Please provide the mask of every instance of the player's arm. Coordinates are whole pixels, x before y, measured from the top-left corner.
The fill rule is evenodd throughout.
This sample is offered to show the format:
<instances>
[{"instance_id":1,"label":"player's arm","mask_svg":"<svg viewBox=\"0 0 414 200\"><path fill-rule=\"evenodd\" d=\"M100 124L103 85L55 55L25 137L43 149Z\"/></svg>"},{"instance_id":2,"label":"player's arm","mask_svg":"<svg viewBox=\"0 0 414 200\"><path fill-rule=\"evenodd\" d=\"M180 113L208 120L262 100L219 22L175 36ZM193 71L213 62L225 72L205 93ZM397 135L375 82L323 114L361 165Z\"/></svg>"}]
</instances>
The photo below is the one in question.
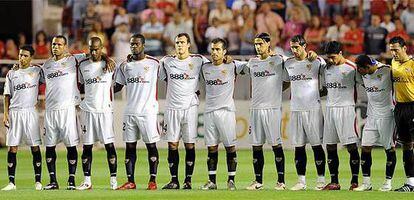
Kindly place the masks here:
<instances>
[{"instance_id":1,"label":"player's arm","mask_svg":"<svg viewBox=\"0 0 414 200\"><path fill-rule=\"evenodd\" d=\"M235 71L237 75L242 74L240 75L244 75L244 70L247 66L247 63L249 62L243 61L235 60L233 61L235 65Z\"/></svg>"},{"instance_id":2,"label":"player's arm","mask_svg":"<svg viewBox=\"0 0 414 200\"><path fill-rule=\"evenodd\" d=\"M163 81L167 82L167 73L165 67L165 58L164 58L160 60L160 65L158 73L158 76L159 80L163 80Z\"/></svg>"},{"instance_id":3,"label":"player's arm","mask_svg":"<svg viewBox=\"0 0 414 200\"><path fill-rule=\"evenodd\" d=\"M9 75L10 72L9 72L6 77L6 79L4 87L4 111L3 122L4 126L8 128L9 126L9 110L11 95L11 86L12 88L11 81Z\"/></svg>"},{"instance_id":4,"label":"player's arm","mask_svg":"<svg viewBox=\"0 0 414 200\"><path fill-rule=\"evenodd\" d=\"M328 91L325 85L325 70L327 66L327 64L323 58L319 57L318 60L320 61L319 70L319 91L320 97L326 96Z\"/></svg>"}]
</instances>

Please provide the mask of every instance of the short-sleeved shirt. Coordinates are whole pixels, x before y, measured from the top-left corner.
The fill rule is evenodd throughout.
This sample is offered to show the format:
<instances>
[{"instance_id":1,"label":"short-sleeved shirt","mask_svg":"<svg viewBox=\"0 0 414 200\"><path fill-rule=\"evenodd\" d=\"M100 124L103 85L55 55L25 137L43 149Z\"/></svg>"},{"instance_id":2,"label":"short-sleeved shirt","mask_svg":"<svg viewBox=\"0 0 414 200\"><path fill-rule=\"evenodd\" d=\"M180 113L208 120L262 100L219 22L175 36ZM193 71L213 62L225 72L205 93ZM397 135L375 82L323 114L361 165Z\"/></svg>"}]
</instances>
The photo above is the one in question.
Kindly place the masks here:
<instances>
[{"instance_id":1,"label":"short-sleeved shirt","mask_svg":"<svg viewBox=\"0 0 414 200\"><path fill-rule=\"evenodd\" d=\"M395 95L396 101L401 103L408 102L414 102L414 60L412 59L411 59L403 63L400 63L393 60L391 65L392 73L393 87L394 85Z\"/></svg>"}]
</instances>

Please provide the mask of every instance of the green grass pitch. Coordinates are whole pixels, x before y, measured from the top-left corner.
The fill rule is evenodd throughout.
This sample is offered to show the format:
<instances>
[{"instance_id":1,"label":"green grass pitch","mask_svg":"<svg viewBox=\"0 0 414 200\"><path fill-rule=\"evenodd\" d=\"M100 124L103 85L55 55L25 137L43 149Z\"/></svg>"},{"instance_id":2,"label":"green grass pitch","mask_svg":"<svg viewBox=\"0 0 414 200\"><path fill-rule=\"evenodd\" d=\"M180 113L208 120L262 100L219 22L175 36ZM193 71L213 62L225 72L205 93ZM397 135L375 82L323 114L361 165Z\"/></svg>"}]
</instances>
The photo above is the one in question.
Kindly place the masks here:
<instances>
[{"instance_id":1,"label":"green grass pitch","mask_svg":"<svg viewBox=\"0 0 414 200\"><path fill-rule=\"evenodd\" d=\"M225 153L222 149L219 154L219 163L217 177L218 191L202 191L198 189L207 180L206 159L207 154L204 147L198 147L195 170L193 177L193 190L189 191L180 190L176 191L149 191L145 190L148 179L148 172L147 155L145 149L139 149L135 177L137 184L137 190L129 191L109 191L109 170L106 164L106 151L94 149L92 172L93 191L66 191L67 170L66 159L66 154L64 150L58 152L57 169L58 180L61 188L59 191L35 191L32 165L30 151L22 148L17 155L16 185L18 190L9 192L0 191L0 199L100 199L173 199L182 200L186 199L197 200L207 199L209 200L244 199L371 199L404 199L413 198L413 194L389 192L385 193L377 191L384 179L385 163L385 155L383 150L379 149L373 151L372 181L375 191L367 192L353 192L347 191L350 179L350 171L348 163L348 155L346 150L340 150L340 181L343 191L313 191L316 179L316 170L314 164L312 151L308 149L307 178L307 191L296 192L292 191L277 191L273 190L277 175L274 163L272 150L265 150L265 159L264 179L265 189L261 191L247 191L243 189L254 179L251 154L250 150L238 150L238 164L236 180L237 191L226 191L227 170L225 159ZM169 173L166 159L168 150L160 149L160 162L157 180L159 189L169 181ZM286 181L288 188L293 186L296 182L297 178L293 158L293 151L286 149ZM2 148L0 152L0 187L4 186L8 183L6 158L8 149ZM399 187L405 181L401 158L401 151L398 149L397 156L398 160L395 175L393 181L393 187ZM123 184L126 179L124 164L124 149L118 149L118 185ZM179 173L180 181L183 181L185 152L180 150L180 169ZM43 153L42 184L47 184L49 179ZM76 179L76 184L79 185L83 179L82 167L79 161ZM328 167L326 173L327 181L330 181Z\"/></svg>"}]
</instances>

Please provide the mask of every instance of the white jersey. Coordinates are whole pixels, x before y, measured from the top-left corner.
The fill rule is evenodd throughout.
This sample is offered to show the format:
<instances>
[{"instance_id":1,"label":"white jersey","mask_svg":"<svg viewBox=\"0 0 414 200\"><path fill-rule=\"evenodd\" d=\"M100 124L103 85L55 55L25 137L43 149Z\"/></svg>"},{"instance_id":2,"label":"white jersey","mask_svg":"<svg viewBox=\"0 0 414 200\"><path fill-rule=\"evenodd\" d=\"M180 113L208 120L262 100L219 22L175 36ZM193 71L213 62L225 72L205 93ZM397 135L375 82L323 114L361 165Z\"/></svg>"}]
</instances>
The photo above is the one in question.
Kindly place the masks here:
<instances>
[{"instance_id":1,"label":"white jersey","mask_svg":"<svg viewBox=\"0 0 414 200\"><path fill-rule=\"evenodd\" d=\"M191 54L188 58L181 60L175 57L167 56L162 59L160 69L159 75L161 80L167 80L166 109L173 109L177 110L182 109L187 109L192 106L200 104L196 93L198 89L199 78L201 67L204 63L209 62L208 59L203 56L195 54Z\"/></svg>"},{"instance_id":2,"label":"white jersey","mask_svg":"<svg viewBox=\"0 0 414 200\"><path fill-rule=\"evenodd\" d=\"M367 93L368 102L367 115L369 116L381 118L384 117L392 117L393 115L392 109L394 108L392 94L392 90L391 71L390 66L379 63L377 64L378 68L373 74L367 74L362 77L366 93Z\"/></svg>"},{"instance_id":3,"label":"white jersey","mask_svg":"<svg viewBox=\"0 0 414 200\"><path fill-rule=\"evenodd\" d=\"M361 81L356 79L360 76L356 76L356 68L354 63L348 60L344 64L338 65L326 66L323 71L325 81L324 85L328 90L326 106L331 107L354 106L356 99L356 83Z\"/></svg>"},{"instance_id":4,"label":"white jersey","mask_svg":"<svg viewBox=\"0 0 414 200\"><path fill-rule=\"evenodd\" d=\"M56 61L52 58L48 60L43 64L42 69L44 73L44 80L46 84L46 110L57 110L64 109L68 107L78 105L80 101L80 95L77 83L77 70L78 58L74 56L69 56Z\"/></svg>"},{"instance_id":5,"label":"white jersey","mask_svg":"<svg viewBox=\"0 0 414 200\"><path fill-rule=\"evenodd\" d=\"M123 85L126 85L127 100L127 104L125 108L124 115L135 115L158 114L157 87L157 82L159 66L159 62L155 57L146 56L144 59L136 61L122 63L118 69L116 75L116 82Z\"/></svg>"},{"instance_id":6,"label":"white jersey","mask_svg":"<svg viewBox=\"0 0 414 200\"><path fill-rule=\"evenodd\" d=\"M31 66L25 69L11 70L7 73L4 88L4 95L10 95L10 102L9 109L11 110L34 109L37 103L38 93L38 89L40 78L42 72L40 66Z\"/></svg>"},{"instance_id":7,"label":"white jersey","mask_svg":"<svg viewBox=\"0 0 414 200\"><path fill-rule=\"evenodd\" d=\"M234 111L236 110L233 97L235 81L236 75L240 73L243 69L244 65L237 61L227 64L222 64L217 66L212 63L207 63L202 66L202 74L205 81L206 89L206 94L205 111L206 113L214 111L220 109L226 109L230 111Z\"/></svg>"},{"instance_id":8,"label":"white jersey","mask_svg":"<svg viewBox=\"0 0 414 200\"><path fill-rule=\"evenodd\" d=\"M285 68L289 76L290 85L291 89L291 97L290 106L292 111L303 111L308 110L317 109L321 107L320 98L319 88L320 88L319 82L320 70L325 66L325 62L322 58L318 58L311 62L305 59L300 61L294 58L296 57L291 57L285 61Z\"/></svg>"},{"instance_id":9,"label":"white jersey","mask_svg":"<svg viewBox=\"0 0 414 200\"><path fill-rule=\"evenodd\" d=\"M113 76L114 72L104 72L103 69L106 65L105 61L94 62L89 59L80 62L79 67L79 83L84 84L85 90L85 97L80 104L80 108L85 111L95 113L112 112L113 107L112 103L113 99Z\"/></svg>"},{"instance_id":10,"label":"white jersey","mask_svg":"<svg viewBox=\"0 0 414 200\"><path fill-rule=\"evenodd\" d=\"M274 55L262 60L259 57L253 58L248 61L247 68L246 72L250 74L251 80L251 109L261 109L276 108L280 108L282 104L282 92L283 80L287 77L286 73L284 69L284 58L280 55Z\"/></svg>"}]
</instances>

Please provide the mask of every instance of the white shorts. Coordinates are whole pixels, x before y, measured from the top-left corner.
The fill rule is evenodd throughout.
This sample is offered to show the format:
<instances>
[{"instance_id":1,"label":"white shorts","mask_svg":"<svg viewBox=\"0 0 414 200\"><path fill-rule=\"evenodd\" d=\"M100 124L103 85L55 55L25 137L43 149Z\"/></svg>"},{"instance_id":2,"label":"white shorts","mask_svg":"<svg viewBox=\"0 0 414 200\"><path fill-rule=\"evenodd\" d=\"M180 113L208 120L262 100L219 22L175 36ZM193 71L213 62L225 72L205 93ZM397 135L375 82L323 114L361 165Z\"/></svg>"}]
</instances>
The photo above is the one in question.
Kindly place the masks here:
<instances>
[{"instance_id":1,"label":"white shorts","mask_svg":"<svg viewBox=\"0 0 414 200\"><path fill-rule=\"evenodd\" d=\"M362 146L382 146L386 149L390 149L391 147L395 147L394 138L393 140L395 128L395 121L393 117L387 118L380 118L368 117L364 126L363 132L362 135Z\"/></svg>"},{"instance_id":2,"label":"white shorts","mask_svg":"<svg viewBox=\"0 0 414 200\"><path fill-rule=\"evenodd\" d=\"M198 106L191 106L190 108L181 110L171 110L169 109L165 111L164 118L164 129L166 129L166 134L164 137L165 140L169 142L179 142L181 137L184 143L195 143L197 136L198 114Z\"/></svg>"},{"instance_id":3,"label":"white shorts","mask_svg":"<svg viewBox=\"0 0 414 200\"><path fill-rule=\"evenodd\" d=\"M291 142L294 147L305 146L308 142L312 146L322 145L323 139L323 113L321 108L317 109L306 111L291 111L290 118L290 130L289 130L291 137Z\"/></svg>"},{"instance_id":4,"label":"white shorts","mask_svg":"<svg viewBox=\"0 0 414 200\"><path fill-rule=\"evenodd\" d=\"M9 128L7 129L6 146L18 146L24 144L31 146L38 146L42 144L41 139L39 127L39 120L37 111L33 109L28 110L9 110Z\"/></svg>"},{"instance_id":5,"label":"white shorts","mask_svg":"<svg viewBox=\"0 0 414 200\"><path fill-rule=\"evenodd\" d=\"M144 143L157 143L160 139L159 129L158 125L157 114L148 114L143 116L131 115L124 115L123 120L123 138L124 142L130 143L138 141L142 138Z\"/></svg>"},{"instance_id":6,"label":"white shorts","mask_svg":"<svg viewBox=\"0 0 414 200\"><path fill-rule=\"evenodd\" d=\"M251 109L250 114L250 126L249 137L250 141L253 146L258 146L263 145L267 141L268 144L274 146L282 144L281 131L281 126L282 112L281 108L272 108L270 109Z\"/></svg>"},{"instance_id":7,"label":"white shorts","mask_svg":"<svg viewBox=\"0 0 414 200\"><path fill-rule=\"evenodd\" d=\"M206 146L215 146L222 142L225 147L235 146L237 142L236 131L236 121L235 112L224 109L222 109L209 112L204 114L204 118L205 140Z\"/></svg>"},{"instance_id":8,"label":"white shorts","mask_svg":"<svg viewBox=\"0 0 414 200\"><path fill-rule=\"evenodd\" d=\"M344 107L326 107L326 112L324 124L324 131L323 140L324 144L336 144L340 142L342 145L346 145L355 143L359 143L359 139L358 134L356 128L356 121L355 106L346 106Z\"/></svg>"},{"instance_id":9,"label":"white shorts","mask_svg":"<svg viewBox=\"0 0 414 200\"><path fill-rule=\"evenodd\" d=\"M51 146L55 146L61 142L65 143L65 146L70 147L78 145L79 141L78 128L79 130L75 106L69 108L58 110L46 111L45 114L44 126L45 132L45 144L47 147Z\"/></svg>"},{"instance_id":10,"label":"white shorts","mask_svg":"<svg viewBox=\"0 0 414 200\"><path fill-rule=\"evenodd\" d=\"M115 139L114 135L113 120L113 113L110 112L106 113L94 113L86 111L81 110L80 116L82 139L84 145L91 145L98 141L103 144L114 143Z\"/></svg>"}]
</instances>

